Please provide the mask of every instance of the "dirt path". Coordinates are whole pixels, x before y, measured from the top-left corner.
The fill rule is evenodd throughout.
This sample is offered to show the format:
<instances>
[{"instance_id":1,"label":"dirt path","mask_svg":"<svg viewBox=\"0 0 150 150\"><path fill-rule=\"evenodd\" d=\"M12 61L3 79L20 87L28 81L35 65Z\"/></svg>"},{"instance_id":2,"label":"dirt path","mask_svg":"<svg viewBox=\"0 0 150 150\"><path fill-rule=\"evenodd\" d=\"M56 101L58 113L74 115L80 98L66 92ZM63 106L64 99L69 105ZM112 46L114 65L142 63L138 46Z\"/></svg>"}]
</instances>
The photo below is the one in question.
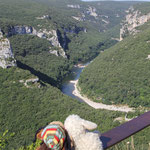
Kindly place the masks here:
<instances>
[{"instance_id":1,"label":"dirt path","mask_svg":"<svg viewBox=\"0 0 150 150\"><path fill-rule=\"evenodd\" d=\"M80 92L77 87L78 81L79 80L74 80L69 82L74 83L75 90L73 92L74 95L80 98L86 103L90 106L96 109L103 109L115 111L125 112L129 112L134 111L133 108L129 108L128 106L120 106L112 105L108 105L101 103L97 103L92 101L86 97L82 96Z\"/></svg>"}]
</instances>

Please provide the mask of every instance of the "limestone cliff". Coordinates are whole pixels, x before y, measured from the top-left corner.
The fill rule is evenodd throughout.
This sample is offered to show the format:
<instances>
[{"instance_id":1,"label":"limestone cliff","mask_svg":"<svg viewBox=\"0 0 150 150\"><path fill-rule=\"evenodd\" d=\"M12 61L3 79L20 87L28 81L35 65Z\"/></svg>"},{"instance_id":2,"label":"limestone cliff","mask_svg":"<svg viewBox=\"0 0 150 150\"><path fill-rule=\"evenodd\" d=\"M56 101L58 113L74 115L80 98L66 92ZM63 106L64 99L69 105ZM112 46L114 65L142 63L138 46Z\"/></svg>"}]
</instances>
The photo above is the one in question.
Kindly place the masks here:
<instances>
[{"instance_id":1,"label":"limestone cliff","mask_svg":"<svg viewBox=\"0 0 150 150\"><path fill-rule=\"evenodd\" d=\"M135 28L142 25L148 21L150 20L150 13L146 14L147 15L142 15L142 13L140 11L136 10L135 11L133 7L130 7L128 11L127 12L126 18L125 19L122 24L122 26L120 30L120 41L123 40L124 37L126 37L126 35L131 34L137 34L135 33L140 32Z\"/></svg>"},{"instance_id":2,"label":"limestone cliff","mask_svg":"<svg viewBox=\"0 0 150 150\"><path fill-rule=\"evenodd\" d=\"M49 50L51 51L49 52L53 54L56 54L58 56L60 56L58 55L65 57L63 58L67 58L67 57L63 48L60 43L57 31L55 30L53 30L41 29L37 31L36 29L30 26L14 26L10 27L10 28L8 32L8 35L9 37L15 35L19 34L21 35L26 34L38 36L40 38L44 38L48 40L53 47L57 47L58 48L57 53L55 53L57 52L53 53L57 50Z\"/></svg>"},{"instance_id":3,"label":"limestone cliff","mask_svg":"<svg viewBox=\"0 0 150 150\"><path fill-rule=\"evenodd\" d=\"M68 44L70 41L67 35L68 34L77 34L81 31L86 32L88 31L84 28L82 27L77 27L77 26L70 28L63 28L61 33L58 29L56 30L52 29L52 30L45 29L41 28L42 29L37 30L33 27L29 26L25 26L21 25L23 26L11 26L7 34L8 37L19 34L20 35L21 35L25 34L38 36L40 38L44 38L48 40L50 44L50 48L49 52L57 56L61 56L65 58L67 58L65 51L67 48L68 50Z\"/></svg>"},{"instance_id":4,"label":"limestone cliff","mask_svg":"<svg viewBox=\"0 0 150 150\"><path fill-rule=\"evenodd\" d=\"M35 35L41 38L46 38L50 43L53 47L57 47L57 50L53 49L52 51L50 48L50 53L53 54L55 54L57 56L61 56L65 58L67 58L66 54L63 47L61 45L59 39L59 35L57 30L49 30L49 31L46 29L41 29L37 32L38 31L34 32L33 31L33 35Z\"/></svg>"},{"instance_id":5,"label":"limestone cliff","mask_svg":"<svg viewBox=\"0 0 150 150\"><path fill-rule=\"evenodd\" d=\"M32 34L34 29L32 27L28 26L14 26L10 27L10 28L8 32L8 35L9 37L14 35L21 34Z\"/></svg>"},{"instance_id":6,"label":"limestone cliff","mask_svg":"<svg viewBox=\"0 0 150 150\"><path fill-rule=\"evenodd\" d=\"M87 11L87 15L88 14L96 18L97 18L98 14L95 12L97 11L95 7L89 7Z\"/></svg>"},{"instance_id":7,"label":"limestone cliff","mask_svg":"<svg viewBox=\"0 0 150 150\"><path fill-rule=\"evenodd\" d=\"M97 20L99 16L97 13L97 9L94 7L89 6L85 9L86 10L82 12L77 14L77 16L73 16L71 17L78 21L86 21L87 20L91 22L93 20L89 19L90 16L95 17L93 18Z\"/></svg>"},{"instance_id":8,"label":"limestone cliff","mask_svg":"<svg viewBox=\"0 0 150 150\"><path fill-rule=\"evenodd\" d=\"M16 35L23 35L25 34L32 35L36 36L40 38L43 38L49 41L50 45L50 47L49 52L57 56L61 56L65 58L67 58L66 52L65 52L68 48L68 44L70 41L69 37L68 39L68 34L77 34L81 31L83 32L87 32L87 30L85 28L81 27L73 26L75 27L67 28L62 28L61 31L59 29L53 30L55 29L48 29L42 28L37 30L33 27L24 25L19 25L17 26L10 26L7 33L4 34L8 37L10 37ZM45 15L44 18L48 16L46 15Z\"/></svg>"},{"instance_id":9,"label":"limestone cliff","mask_svg":"<svg viewBox=\"0 0 150 150\"><path fill-rule=\"evenodd\" d=\"M16 66L16 60L15 60L13 55L12 50L10 43L8 39L3 37L3 34L0 28L0 67L5 68L7 68L12 66Z\"/></svg>"},{"instance_id":10,"label":"limestone cliff","mask_svg":"<svg viewBox=\"0 0 150 150\"><path fill-rule=\"evenodd\" d=\"M41 86L40 81L39 83L39 78L37 77L33 78L32 78L25 80L23 79L18 81L21 83L23 83L26 88L32 88L36 87L40 88Z\"/></svg>"},{"instance_id":11,"label":"limestone cliff","mask_svg":"<svg viewBox=\"0 0 150 150\"><path fill-rule=\"evenodd\" d=\"M42 20L45 19L49 19L51 17L48 15L44 15L40 17L36 17L36 19Z\"/></svg>"},{"instance_id":12,"label":"limestone cliff","mask_svg":"<svg viewBox=\"0 0 150 150\"><path fill-rule=\"evenodd\" d=\"M67 7L71 8L80 9L81 8L80 5L76 4L77 5L71 5L73 4L69 5L68 3Z\"/></svg>"}]
</instances>

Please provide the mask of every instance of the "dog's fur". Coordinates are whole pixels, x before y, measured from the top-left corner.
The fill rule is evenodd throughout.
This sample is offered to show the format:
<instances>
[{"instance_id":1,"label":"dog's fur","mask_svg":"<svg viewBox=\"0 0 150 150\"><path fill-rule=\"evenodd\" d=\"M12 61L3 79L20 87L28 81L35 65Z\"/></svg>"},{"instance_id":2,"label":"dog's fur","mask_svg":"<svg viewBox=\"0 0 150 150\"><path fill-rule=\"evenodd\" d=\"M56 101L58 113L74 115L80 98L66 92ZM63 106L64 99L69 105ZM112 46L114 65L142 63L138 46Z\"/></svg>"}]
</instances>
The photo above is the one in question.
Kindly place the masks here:
<instances>
[{"instance_id":1,"label":"dog's fur","mask_svg":"<svg viewBox=\"0 0 150 150\"><path fill-rule=\"evenodd\" d=\"M93 130L98 127L97 126L95 123L82 119L77 115L71 115L67 117L64 124L65 128L67 131L69 135L73 139L75 147L75 150L103 150L102 146L102 142L100 141L99 136L97 133L89 132L86 130Z\"/></svg>"},{"instance_id":2,"label":"dog's fur","mask_svg":"<svg viewBox=\"0 0 150 150\"><path fill-rule=\"evenodd\" d=\"M71 115L66 118L64 125L60 122L57 121L49 123L52 124L58 124L65 130L66 136L66 137L63 149L61 150L103 150L102 145L102 144L99 138L99 134L97 133L89 132L86 130L93 130L97 128L97 126L95 123L82 119L77 115ZM41 145L41 146L36 149L37 150L49 150L51 149L47 148L46 144L42 141ZM42 140L41 135L41 134L43 130L42 128L36 135L37 139L41 139Z\"/></svg>"}]
</instances>

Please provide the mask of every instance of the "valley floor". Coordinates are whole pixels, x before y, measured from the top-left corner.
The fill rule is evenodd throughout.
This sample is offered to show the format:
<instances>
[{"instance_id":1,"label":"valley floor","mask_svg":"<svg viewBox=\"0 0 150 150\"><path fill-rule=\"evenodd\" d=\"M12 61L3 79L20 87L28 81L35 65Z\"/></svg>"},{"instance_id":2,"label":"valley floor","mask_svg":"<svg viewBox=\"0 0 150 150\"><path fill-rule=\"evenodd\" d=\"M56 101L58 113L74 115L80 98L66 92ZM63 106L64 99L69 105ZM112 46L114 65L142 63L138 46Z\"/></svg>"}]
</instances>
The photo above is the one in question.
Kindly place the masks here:
<instances>
[{"instance_id":1,"label":"valley floor","mask_svg":"<svg viewBox=\"0 0 150 150\"><path fill-rule=\"evenodd\" d=\"M108 105L101 103L97 103L92 101L86 97L81 95L81 94L77 87L78 81L79 80L74 80L69 82L74 83L74 86L75 88L73 92L74 95L80 98L86 103L90 106L96 109L103 109L115 111L125 112L129 112L134 111L133 108L129 108L128 106L122 106L112 105Z\"/></svg>"}]
</instances>

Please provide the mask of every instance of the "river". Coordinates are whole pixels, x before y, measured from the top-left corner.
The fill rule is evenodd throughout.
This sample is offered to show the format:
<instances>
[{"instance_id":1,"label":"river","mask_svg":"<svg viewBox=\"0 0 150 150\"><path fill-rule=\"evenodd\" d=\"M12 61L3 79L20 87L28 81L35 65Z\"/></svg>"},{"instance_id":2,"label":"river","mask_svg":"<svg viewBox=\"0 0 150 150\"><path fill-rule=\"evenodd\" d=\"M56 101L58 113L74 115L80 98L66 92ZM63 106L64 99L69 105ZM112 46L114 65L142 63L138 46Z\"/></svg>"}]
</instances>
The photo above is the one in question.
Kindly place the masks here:
<instances>
[{"instance_id":1,"label":"river","mask_svg":"<svg viewBox=\"0 0 150 150\"><path fill-rule=\"evenodd\" d=\"M92 101L86 97L81 95L81 94L77 87L78 80L83 70L90 62L89 62L85 64L80 64L73 67L71 75L67 77L63 83L62 88L62 92L67 95L72 97L73 98L74 98L81 102L84 102L95 109L103 109L115 111L125 112L129 112L134 111L133 108L131 108L126 105L108 105L101 103L97 103Z\"/></svg>"},{"instance_id":2,"label":"river","mask_svg":"<svg viewBox=\"0 0 150 150\"><path fill-rule=\"evenodd\" d=\"M69 76L65 79L64 80L62 86L61 91L65 94L72 97L73 98L77 99L78 101L82 102L84 101L80 98L74 95L73 92L75 89L75 83L73 83L73 82L78 80L80 76L80 75L85 67L91 62L87 62L89 63L75 65L72 70L72 72L70 76Z\"/></svg>"}]
</instances>

